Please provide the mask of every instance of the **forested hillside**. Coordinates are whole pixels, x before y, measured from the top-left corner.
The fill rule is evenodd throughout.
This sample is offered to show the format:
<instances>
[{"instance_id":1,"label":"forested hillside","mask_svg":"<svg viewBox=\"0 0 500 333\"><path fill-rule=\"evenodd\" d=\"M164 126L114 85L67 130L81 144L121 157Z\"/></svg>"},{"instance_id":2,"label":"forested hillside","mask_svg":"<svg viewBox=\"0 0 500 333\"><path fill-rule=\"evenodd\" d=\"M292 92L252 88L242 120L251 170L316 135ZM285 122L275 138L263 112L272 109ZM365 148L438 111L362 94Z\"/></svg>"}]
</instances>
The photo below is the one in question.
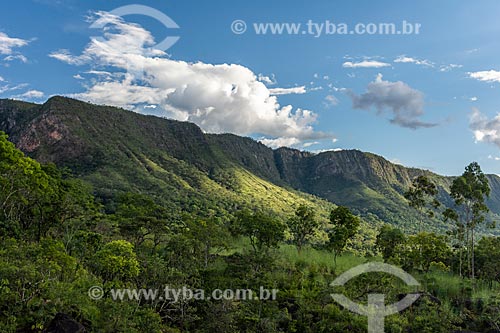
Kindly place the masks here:
<instances>
[{"instance_id":1,"label":"forested hillside","mask_svg":"<svg viewBox=\"0 0 500 333\"><path fill-rule=\"evenodd\" d=\"M205 134L194 124L147 116L112 107L98 106L63 97L53 97L42 105L6 100L0 101L0 129L6 132L19 149L41 162L51 162L71 169L73 173L92 184L99 197L105 202L116 193L139 190L155 196L179 211L224 214L233 205L242 206L248 204L272 210L276 214L290 213L293 203L306 201L320 208L322 217L332 204L346 205L373 225L387 222L409 231L416 231L416 223L423 217L414 210L408 210L403 195L414 177L427 174L440 188L440 200L450 207L453 203L447 193L453 178L440 176L427 171L395 165L375 154L351 150L314 154L287 148L273 150L251 139L228 134ZM489 174L492 192L487 204L493 213L500 214L500 177ZM428 230L444 230L448 227L441 219L424 218Z\"/></svg>"},{"instance_id":2,"label":"forested hillside","mask_svg":"<svg viewBox=\"0 0 500 333\"><path fill-rule=\"evenodd\" d=\"M318 155L286 148L271 149L251 139L227 134L206 134L194 125L55 96L43 105L0 99L0 130L0 159L0 332L74 333L97 332L367 332L367 318L349 311L333 301L331 293L342 293L357 303L366 304L368 294L384 294L387 303L397 302L407 293L418 293L419 299L405 311L385 318L386 332L497 332L500 325L500 246L498 237L486 235L499 229L489 228L498 213L499 177L484 175L476 162L467 166L463 174L447 178L425 171L397 166L376 155L354 151L327 152ZM361 275L339 288L330 284L346 270L368 262L384 262L403 268L420 283L410 288L393 276L383 273ZM238 298L241 293L255 292L254 297ZM175 298L165 290L179 292Z\"/></svg>"}]
</instances>

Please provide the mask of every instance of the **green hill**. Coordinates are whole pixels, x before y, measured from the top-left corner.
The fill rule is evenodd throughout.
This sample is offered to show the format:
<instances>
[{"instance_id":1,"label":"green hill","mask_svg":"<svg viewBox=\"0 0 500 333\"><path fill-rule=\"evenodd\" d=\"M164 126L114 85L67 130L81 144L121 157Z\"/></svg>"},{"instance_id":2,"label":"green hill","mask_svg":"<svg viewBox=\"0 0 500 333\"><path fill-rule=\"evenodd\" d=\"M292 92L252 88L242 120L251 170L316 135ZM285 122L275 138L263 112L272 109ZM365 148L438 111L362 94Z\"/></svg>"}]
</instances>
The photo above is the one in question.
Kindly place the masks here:
<instances>
[{"instance_id":1,"label":"green hill","mask_svg":"<svg viewBox=\"0 0 500 333\"><path fill-rule=\"evenodd\" d=\"M346 205L370 223L388 222L409 231L415 231L417 223L422 217L409 207L402 195L416 175L427 174L440 188L440 199L451 206L451 201L446 192L453 178L436 175L428 171L396 165L375 154L351 150L314 154L287 148L273 150L251 139L230 134L205 134L195 124L139 114L114 107L99 106L63 97L53 97L42 105L10 100L0 100L0 130L5 131L18 148L41 162L51 162L68 167L77 175L93 185L96 193L104 202L109 210L113 209L110 199L117 193L131 191L147 193L172 209L173 214L189 213L227 217L236 209L244 207L265 209L283 217L292 212L294 205L306 203L315 207L325 221L329 210L336 204ZM500 177L489 175L492 192L488 204L493 213L500 214ZM434 230L447 228L442 221L425 219L426 228Z\"/></svg>"}]
</instances>

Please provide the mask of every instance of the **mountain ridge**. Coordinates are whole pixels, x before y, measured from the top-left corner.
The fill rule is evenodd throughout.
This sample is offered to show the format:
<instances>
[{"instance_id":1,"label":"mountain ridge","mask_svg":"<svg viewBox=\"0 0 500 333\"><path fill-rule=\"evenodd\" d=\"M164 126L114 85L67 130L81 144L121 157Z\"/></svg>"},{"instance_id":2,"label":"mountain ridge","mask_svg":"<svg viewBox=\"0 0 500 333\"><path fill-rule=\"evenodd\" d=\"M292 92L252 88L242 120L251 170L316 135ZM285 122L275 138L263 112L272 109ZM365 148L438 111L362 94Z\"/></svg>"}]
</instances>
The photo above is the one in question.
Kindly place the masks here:
<instances>
[{"instance_id":1,"label":"mountain ridge","mask_svg":"<svg viewBox=\"0 0 500 333\"><path fill-rule=\"evenodd\" d=\"M5 131L18 148L37 160L68 167L81 177L93 184L104 198L112 195L111 183L122 190L128 189L157 191L162 186L177 188L190 187L195 192L207 186L229 196L242 194L241 185L247 181L243 178L253 179L258 184L266 183L258 194L260 205L265 206L266 187L299 195L314 196L335 204L348 206L370 223L389 222L412 232L416 221L421 218L417 213L409 209L402 195L416 175L426 174L439 186L441 199L449 205L453 204L446 193L446 189L451 183L453 177L439 175L427 170L407 167L392 163L380 155L354 150L328 151L317 154L284 147L272 149L250 138L229 134L205 134L196 124L141 114L109 106L100 106L56 95L42 105L11 100L0 100L0 130ZM492 189L492 195L488 201L491 211L500 215L500 178L495 175L488 175ZM426 224L432 229L444 227L443 221L429 219ZM250 203L253 199L251 189L246 189ZM273 198L274 205L281 206L279 198Z\"/></svg>"}]
</instances>

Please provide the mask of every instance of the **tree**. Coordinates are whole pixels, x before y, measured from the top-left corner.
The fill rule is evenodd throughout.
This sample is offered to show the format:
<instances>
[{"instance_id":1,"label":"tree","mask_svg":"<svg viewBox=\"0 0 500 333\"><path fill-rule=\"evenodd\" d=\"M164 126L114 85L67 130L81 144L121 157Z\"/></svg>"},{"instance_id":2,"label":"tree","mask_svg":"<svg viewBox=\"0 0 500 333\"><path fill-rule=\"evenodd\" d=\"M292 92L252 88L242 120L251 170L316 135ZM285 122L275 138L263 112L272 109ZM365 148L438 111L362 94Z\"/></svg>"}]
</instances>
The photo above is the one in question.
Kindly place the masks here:
<instances>
[{"instance_id":1,"label":"tree","mask_svg":"<svg viewBox=\"0 0 500 333\"><path fill-rule=\"evenodd\" d=\"M50 177L42 170L42 166L36 161L27 157L10 142L7 140L7 136L4 132L0 132L0 236L12 236L19 237L22 229L26 238L36 238L40 239L40 231L37 238L36 235L35 225L40 228L39 221L40 214L37 203L42 202L48 197L53 194L53 188L50 187Z\"/></svg>"},{"instance_id":2,"label":"tree","mask_svg":"<svg viewBox=\"0 0 500 333\"><path fill-rule=\"evenodd\" d=\"M439 263L446 264L450 256L451 250L446 240L446 237L442 235L438 235L434 233L422 232L416 235L409 236L405 250L403 253L403 268L406 270L417 268L425 272L428 272L432 262Z\"/></svg>"},{"instance_id":3,"label":"tree","mask_svg":"<svg viewBox=\"0 0 500 333\"><path fill-rule=\"evenodd\" d=\"M490 281L490 283L493 281L500 281L500 272L498 268L500 267L500 237L483 237L478 243L476 247L476 255L477 273L479 277Z\"/></svg>"},{"instance_id":4,"label":"tree","mask_svg":"<svg viewBox=\"0 0 500 333\"><path fill-rule=\"evenodd\" d=\"M38 238L46 235L51 229L64 238L66 243L70 243L74 235L86 224L94 223L97 218L101 216L100 211L101 207L96 201L91 188L88 184L79 179L72 178L68 170L64 169L59 169L53 164L42 165L42 169L49 177L49 187L41 200L34 201L32 205L38 209L38 225L37 229Z\"/></svg>"},{"instance_id":5,"label":"tree","mask_svg":"<svg viewBox=\"0 0 500 333\"><path fill-rule=\"evenodd\" d=\"M165 240L165 236L175 230L178 226L178 221L172 220L172 216L166 208L156 203L154 199L146 195L135 193L127 193L119 197L119 204L115 216L119 222L120 232L134 243L135 246L139 246L148 239L152 241L154 249Z\"/></svg>"},{"instance_id":6,"label":"tree","mask_svg":"<svg viewBox=\"0 0 500 333\"><path fill-rule=\"evenodd\" d=\"M278 220L270 216L260 212L253 213L248 210L243 210L238 213L231 226L231 230L233 234L245 236L249 238L253 250L255 254L266 252L270 248L278 246L279 242L284 239L284 235L285 225Z\"/></svg>"},{"instance_id":7,"label":"tree","mask_svg":"<svg viewBox=\"0 0 500 333\"><path fill-rule=\"evenodd\" d=\"M423 214L424 213L430 217L434 217L434 210L440 206L439 201L435 197L438 193L437 187L434 183L430 181L428 177L422 175L417 177L412 181L412 185L408 191L404 193L404 197L408 200L410 207L414 208ZM423 231L422 230L422 226L423 222L421 218L419 225L419 232Z\"/></svg>"},{"instance_id":8,"label":"tree","mask_svg":"<svg viewBox=\"0 0 500 333\"><path fill-rule=\"evenodd\" d=\"M453 208L448 208L443 211L444 222L453 221L455 228L446 233L453 236L456 241L453 245L454 249L458 252L459 260L459 264L458 268L460 277L463 277L462 267L463 265L463 251L465 236L465 228L459 219L459 215Z\"/></svg>"},{"instance_id":9,"label":"tree","mask_svg":"<svg viewBox=\"0 0 500 333\"><path fill-rule=\"evenodd\" d=\"M485 219L484 214L489 211L485 203L485 197L489 196L490 192L489 182L477 162L471 162L465 169L464 173L459 177L454 180L450 189L450 195L454 200L457 208L455 217L459 217L455 220L460 224L459 228L462 228L465 232L465 245L468 257L468 265L471 279L475 280L474 238L475 230Z\"/></svg>"},{"instance_id":10,"label":"tree","mask_svg":"<svg viewBox=\"0 0 500 333\"><path fill-rule=\"evenodd\" d=\"M139 263L136 257L133 245L127 241L123 240L116 240L108 243L100 250L95 253L95 268L97 273L106 281L111 281L115 279L122 281L129 280L138 276L139 272Z\"/></svg>"},{"instance_id":11,"label":"tree","mask_svg":"<svg viewBox=\"0 0 500 333\"><path fill-rule=\"evenodd\" d=\"M188 219L187 224L188 229L187 232L188 236L192 239L198 248L201 248L197 251L202 253L204 260L204 265L206 269L209 263L210 257L213 250L217 250L220 251L226 249L228 245L229 234L226 228L215 218L209 218L200 220L192 219Z\"/></svg>"},{"instance_id":12,"label":"tree","mask_svg":"<svg viewBox=\"0 0 500 333\"><path fill-rule=\"evenodd\" d=\"M377 236L376 241L376 245L377 249L381 252L383 257L385 261L392 260L397 262L401 253L402 249L402 245L404 245L406 241L406 238L404 234L400 229L394 228L388 225L384 225Z\"/></svg>"},{"instance_id":13,"label":"tree","mask_svg":"<svg viewBox=\"0 0 500 333\"><path fill-rule=\"evenodd\" d=\"M306 243L309 237L311 237L318 230L320 223L315 217L315 213L313 209L305 205L300 205L296 210L294 216L289 219L288 223L288 227L292 235L294 244L295 244L299 253L301 253L302 248Z\"/></svg>"},{"instance_id":14,"label":"tree","mask_svg":"<svg viewBox=\"0 0 500 333\"><path fill-rule=\"evenodd\" d=\"M36 161L26 156L11 143L7 139L6 134L0 131L0 236L6 236L21 237L38 241L52 230L62 231L69 220L86 217L91 218L97 214L98 208L88 187L79 180L72 179L53 164L42 165Z\"/></svg>"},{"instance_id":15,"label":"tree","mask_svg":"<svg viewBox=\"0 0 500 333\"><path fill-rule=\"evenodd\" d=\"M352 239L356 234L360 224L360 220L357 216L353 215L347 207L339 206L337 208L333 209L330 215L330 221L332 224L332 228L328 232L329 239L328 242L327 247L334 252L334 261L336 265L337 256L343 252L347 244L348 240Z\"/></svg>"}]
</instances>

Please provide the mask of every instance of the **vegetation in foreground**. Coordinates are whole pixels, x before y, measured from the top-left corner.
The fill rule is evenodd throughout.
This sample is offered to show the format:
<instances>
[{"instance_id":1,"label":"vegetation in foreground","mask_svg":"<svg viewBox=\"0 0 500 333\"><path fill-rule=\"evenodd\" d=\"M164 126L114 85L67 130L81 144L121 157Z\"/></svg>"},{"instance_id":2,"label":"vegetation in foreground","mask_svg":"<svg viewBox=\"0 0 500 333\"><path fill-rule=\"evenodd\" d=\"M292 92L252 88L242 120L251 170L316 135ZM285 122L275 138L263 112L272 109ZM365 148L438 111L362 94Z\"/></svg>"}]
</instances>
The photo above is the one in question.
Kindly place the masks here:
<instances>
[{"instance_id":1,"label":"vegetation in foreground","mask_svg":"<svg viewBox=\"0 0 500 333\"><path fill-rule=\"evenodd\" d=\"M406 195L411 205L425 214L443 214L455 227L455 232L443 235L422 231L412 236L386 224L378 230L375 244L367 243L358 237L362 221L341 205L332 209L327 223L320 223L316 211L308 206L299 205L286 222L261 210L239 209L230 220L212 216L201 218L186 214L173 218L169 208L158 204L154 197L132 192L115 197L107 205L114 208L104 210L87 185L52 165L43 165L25 156L1 135L0 140L0 240L0 332L55 332L58 324L64 323L80 331L101 332L366 332L366 318L352 313L333 302L330 293L341 292L356 302L366 302L367 294L375 292L385 293L387 302L392 303L410 290L394 277L382 273L358 276L340 290L330 287L330 283L343 271L368 261L383 261L400 266L415 276L421 283L419 300L400 314L386 317L386 332L450 332L454 330L493 332L500 327L500 239L496 237L477 238L477 229L484 221L484 197L488 195L479 166L472 163L453 185L451 191L456 207L442 212L434 200L433 186L424 179L416 180ZM261 287L278 289L277 300L179 300L112 300L111 290L118 288L161 288L165 286L206 290L248 288L256 291ZM105 293L103 299L93 300L87 292L93 286L102 286Z\"/></svg>"}]
</instances>

